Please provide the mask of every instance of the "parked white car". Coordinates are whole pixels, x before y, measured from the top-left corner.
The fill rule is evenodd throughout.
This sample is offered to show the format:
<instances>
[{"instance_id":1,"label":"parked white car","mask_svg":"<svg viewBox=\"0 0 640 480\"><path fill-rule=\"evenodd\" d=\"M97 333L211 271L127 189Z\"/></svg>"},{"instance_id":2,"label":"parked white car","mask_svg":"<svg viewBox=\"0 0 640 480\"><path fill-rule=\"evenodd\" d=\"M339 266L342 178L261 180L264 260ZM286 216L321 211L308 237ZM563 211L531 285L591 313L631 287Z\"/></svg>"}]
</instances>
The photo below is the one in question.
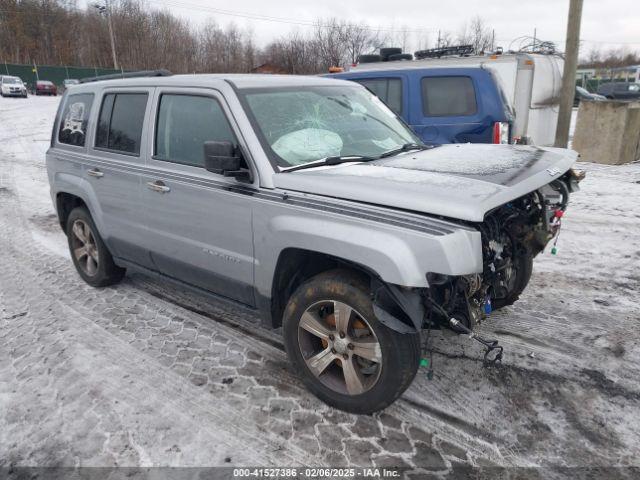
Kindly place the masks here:
<instances>
[{"instance_id":1,"label":"parked white car","mask_svg":"<svg viewBox=\"0 0 640 480\"><path fill-rule=\"evenodd\" d=\"M27 98L27 89L25 85L19 77L11 76L2 76L0 80L0 93L2 97L13 96Z\"/></svg>"}]
</instances>

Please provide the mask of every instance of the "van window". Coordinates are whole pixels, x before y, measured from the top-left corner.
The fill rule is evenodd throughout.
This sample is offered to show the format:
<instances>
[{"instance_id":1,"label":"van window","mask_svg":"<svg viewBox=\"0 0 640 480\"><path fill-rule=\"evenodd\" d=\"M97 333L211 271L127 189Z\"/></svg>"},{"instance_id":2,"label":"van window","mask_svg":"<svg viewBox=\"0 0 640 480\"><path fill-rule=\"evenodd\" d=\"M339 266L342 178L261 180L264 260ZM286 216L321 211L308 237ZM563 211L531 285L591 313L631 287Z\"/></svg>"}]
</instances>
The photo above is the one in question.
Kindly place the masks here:
<instances>
[{"instance_id":1,"label":"van window","mask_svg":"<svg viewBox=\"0 0 640 480\"><path fill-rule=\"evenodd\" d=\"M60 143L77 146L85 146L85 141L88 121L94 96L91 92L84 94L78 94L67 96L66 103L60 121L58 136L58 140Z\"/></svg>"},{"instance_id":2,"label":"van window","mask_svg":"<svg viewBox=\"0 0 640 480\"><path fill-rule=\"evenodd\" d=\"M212 97L174 94L163 94L160 99L157 121L155 141L155 158L161 160L199 167L204 167L204 141L227 141L237 144L236 140L225 114L218 101Z\"/></svg>"},{"instance_id":3,"label":"van window","mask_svg":"<svg viewBox=\"0 0 640 480\"><path fill-rule=\"evenodd\" d=\"M382 78L380 79L360 79L355 81L366 87L378 97L390 108L397 114L401 114L402 108L402 80L399 78Z\"/></svg>"},{"instance_id":4,"label":"van window","mask_svg":"<svg viewBox=\"0 0 640 480\"><path fill-rule=\"evenodd\" d=\"M475 91L471 78L462 76L452 76L448 77L424 77L421 82L423 109L423 113L427 116L465 116L474 115L477 111Z\"/></svg>"},{"instance_id":5,"label":"van window","mask_svg":"<svg viewBox=\"0 0 640 480\"><path fill-rule=\"evenodd\" d=\"M139 155L144 118L148 95L144 93L119 93L105 95L103 100L98 122L95 146L101 148L134 155Z\"/></svg>"}]
</instances>

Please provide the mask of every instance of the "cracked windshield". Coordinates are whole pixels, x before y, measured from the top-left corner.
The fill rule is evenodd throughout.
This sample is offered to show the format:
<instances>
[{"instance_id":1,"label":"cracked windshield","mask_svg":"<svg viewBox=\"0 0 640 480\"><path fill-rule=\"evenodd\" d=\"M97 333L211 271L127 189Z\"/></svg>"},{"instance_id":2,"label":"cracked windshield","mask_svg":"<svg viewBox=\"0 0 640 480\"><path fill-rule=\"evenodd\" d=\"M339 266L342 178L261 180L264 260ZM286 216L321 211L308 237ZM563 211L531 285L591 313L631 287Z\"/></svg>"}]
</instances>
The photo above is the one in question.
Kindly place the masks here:
<instances>
[{"instance_id":1,"label":"cracked windshield","mask_svg":"<svg viewBox=\"0 0 640 480\"><path fill-rule=\"evenodd\" d=\"M249 109L261 134L263 145L277 165L284 168L296 166L332 157L375 157L418 140L383 102L363 88L305 87L283 91L266 91L245 94Z\"/></svg>"}]
</instances>

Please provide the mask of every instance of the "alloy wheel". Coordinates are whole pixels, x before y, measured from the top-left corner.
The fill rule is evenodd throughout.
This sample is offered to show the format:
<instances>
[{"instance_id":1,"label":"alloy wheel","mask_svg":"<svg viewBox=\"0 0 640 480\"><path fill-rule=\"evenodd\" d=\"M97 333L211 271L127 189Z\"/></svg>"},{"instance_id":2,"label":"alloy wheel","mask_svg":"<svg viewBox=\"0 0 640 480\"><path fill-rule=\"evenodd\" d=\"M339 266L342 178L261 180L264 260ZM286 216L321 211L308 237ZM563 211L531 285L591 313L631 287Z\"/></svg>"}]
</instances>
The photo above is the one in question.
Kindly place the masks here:
<instances>
[{"instance_id":1,"label":"alloy wheel","mask_svg":"<svg viewBox=\"0 0 640 480\"><path fill-rule=\"evenodd\" d=\"M81 219L77 219L73 224L72 231L72 252L79 266L86 275L93 276L97 273L99 265L99 258L97 245L92 231L89 225Z\"/></svg>"},{"instance_id":2,"label":"alloy wheel","mask_svg":"<svg viewBox=\"0 0 640 480\"><path fill-rule=\"evenodd\" d=\"M312 374L326 386L339 393L349 395L359 395L373 388L380 377L382 366L382 354L380 344L373 330L365 317L344 302L330 300L315 303L306 309L300 320L298 330L298 344L305 362Z\"/></svg>"}]
</instances>

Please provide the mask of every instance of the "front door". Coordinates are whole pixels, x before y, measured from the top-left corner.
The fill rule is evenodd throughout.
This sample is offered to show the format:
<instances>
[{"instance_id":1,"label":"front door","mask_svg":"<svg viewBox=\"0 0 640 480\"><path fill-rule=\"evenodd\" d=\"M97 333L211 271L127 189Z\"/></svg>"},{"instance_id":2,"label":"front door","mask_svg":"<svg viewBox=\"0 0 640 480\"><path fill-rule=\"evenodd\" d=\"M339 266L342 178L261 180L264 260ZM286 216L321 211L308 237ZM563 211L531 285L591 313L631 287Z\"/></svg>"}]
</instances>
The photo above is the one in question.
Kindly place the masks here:
<instances>
[{"instance_id":1,"label":"front door","mask_svg":"<svg viewBox=\"0 0 640 480\"><path fill-rule=\"evenodd\" d=\"M232 178L204 170L204 141L229 141L238 146L238 139L228 119L224 99L213 90L205 89L158 88L154 98L154 124L148 139L149 151L142 183L142 200L144 208L147 240L146 244L156 267L161 273L249 305L255 305L253 286L254 254L252 228L252 186L243 184Z\"/></svg>"}]
</instances>

